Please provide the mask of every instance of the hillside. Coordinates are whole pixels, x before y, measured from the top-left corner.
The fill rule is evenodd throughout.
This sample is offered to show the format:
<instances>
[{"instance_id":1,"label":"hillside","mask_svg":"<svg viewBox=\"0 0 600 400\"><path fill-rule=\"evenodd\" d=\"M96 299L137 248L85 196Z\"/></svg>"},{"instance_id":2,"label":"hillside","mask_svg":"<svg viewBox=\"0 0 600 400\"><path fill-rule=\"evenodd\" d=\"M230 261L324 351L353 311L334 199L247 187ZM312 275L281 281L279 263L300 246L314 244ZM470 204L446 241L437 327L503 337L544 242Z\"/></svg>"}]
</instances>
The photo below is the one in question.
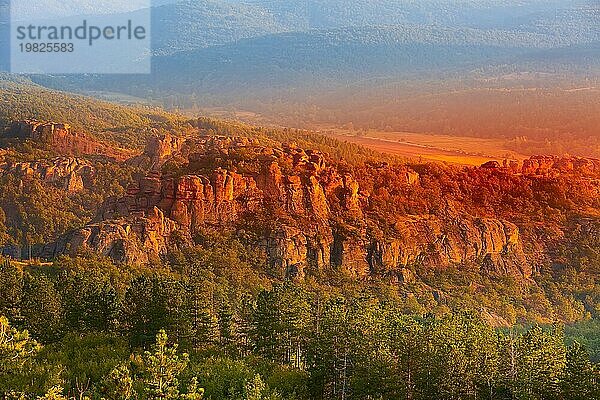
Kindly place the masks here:
<instances>
[{"instance_id":1,"label":"hillside","mask_svg":"<svg viewBox=\"0 0 600 400\"><path fill-rule=\"evenodd\" d=\"M542 2L534 1L520 2L520 7L514 9L512 2L465 2L425 1L421 2L399 1L380 1L375 8L368 2L354 0L349 2L335 1L234 1L214 0L198 2L188 0L152 1L152 38L154 53L161 55L232 43L245 38L255 38L270 34L289 32L307 32L311 30L332 30L351 27L356 28L379 26L435 25L487 30L512 31L547 34L566 43L584 43L598 38L597 32L586 28L586 23L594 17L589 12L589 5L581 1L558 2ZM57 8L67 17L77 13L107 15L145 8L144 1L125 5L119 4L105 4L101 9L93 4L79 3L77 8L66 5ZM37 16L33 10L29 10L28 15Z\"/></svg>"},{"instance_id":2,"label":"hillside","mask_svg":"<svg viewBox=\"0 0 600 400\"><path fill-rule=\"evenodd\" d=\"M73 115L73 121L13 121L0 137L0 316L0 382L0 394L19 390L32 396L78 391L96 397L147 396L155 385L154 360L178 366L169 387L192 398L249 399L253 392L263 398L298 400L380 397L392 400L411 394L414 399L483 397L488 393L539 393L541 398L569 398L569 393L593 393L597 388L593 361L598 360L597 327L599 316L600 160L591 158L538 156L519 162L489 163L477 168L402 161L309 132L286 129L268 129L205 118L181 121L181 117L161 113L175 128L154 129L152 117L146 131L141 109L118 106L13 82L6 89L22 105L18 115L30 119L38 115ZM124 160L106 152L119 150L102 140L102 134L70 129L69 124L89 122L109 112L105 127L122 121L143 127L112 138L136 144L148 137L146 146ZM506 372L515 350L530 362L518 362L518 373ZM586 366L584 386L573 369L574 364ZM558 322L569 324L568 330L548 325ZM16 339L23 352L15 353L12 343ZM62 101L55 111L51 105L54 98ZM370 383L375 376L383 376L377 386ZM346 386L342 395L335 387L341 382ZM531 371L544 379L529 380ZM457 364L465 372L457 378ZM409 373L418 380L401 378Z\"/></svg>"},{"instance_id":3,"label":"hillside","mask_svg":"<svg viewBox=\"0 0 600 400\"><path fill-rule=\"evenodd\" d=\"M41 85L98 95L119 93L144 99L169 109L192 113L223 109L257 114L259 120L277 125L321 130L333 125L338 128L353 125L359 130L402 131L505 139L511 151L533 155L537 152L597 156L597 134L594 122L599 59L597 31L587 29L595 14L593 8L565 8L555 13L538 9L524 13L510 26L499 23L479 28L458 22L449 27L432 22L412 22L399 25L334 27L310 29L284 23L280 14L295 13L294 5L286 12L281 4L268 6L279 11L260 14L264 19L256 21L251 16L258 5L205 3L193 6L166 4L153 17L164 19L154 25L159 35L151 76L109 76L31 77ZM181 20L189 34L171 30L173 20ZM465 116L456 110L474 106L478 111ZM556 140L563 135L569 136L570 148Z\"/></svg>"},{"instance_id":4,"label":"hillside","mask_svg":"<svg viewBox=\"0 0 600 400\"><path fill-rule=\"evenodd\" d=\"M271 119L286 125L306 127L327 132L334 128L340 128L355 136L385 136L391 140L401 140L404 132L454 136L458 138L470 137L501 140L504 149L527 155L544 154L569 154L596 157L600 154L600 136L598 131L600 110L598 79L572 79L515 71L501 71L493 74L477 73L471 79L458 82L446 81L443 88L428 84L396 82L379 84L375 82L330 92L326 95L313 97L303 105L270 104L258 102L248 105L249 109L261 115L272 115Z\"/></svg>"},{"instance_id":5,"label":"hillside","mask_svg":"<svg viewBox=\"0 0 600 400\"><path fill-rule=\"evenodd\" d=\"M88 45L97 58L83 57L91 69L105 60L112 73L13 75L1 71L7 68L7 1L0 0L0 400L600 400L600 41L598 0L151 0L120 1L68 0L12 1L29 19L57 17L62 27L88 19ZM55 44L20 48L46 61L45 67L71 67L81 55L79 43L71 51ZM139 55L124 44L138 44L137 22L152 18L152 46ZM121 75L120 62L140 63L146 54L153 59L150 74ZM117 24L117 20L132 25L101 30L92 26Z\"/></svg>"},{"instance_id":6,"label":"hillside","mask_svg":"<svg viewBox=\"0 0 600 400\"><path fill-rule=\"evenodd\" d=\"M266 34L290 31L295 30L296 26L290 25L261 7L243 3L237 4L221 1L206 1L198 2L189 0L156 7L152 11L152 43L155 54L162 55L169 54L233 42L245 38L258 37Z\"/></svg>"},{"instance_id":7,"label":"hillside","mask_svg":"<svg viewBox=\"0 0 600 400\"><path fill-rule=\"evenodd\" d=\"M300 131L263 129L244 125L210 120L189 120L177 115L142 107L126 107L71 94L50 90L32 84L28 80L11 78L0 81L0 176L5 189L1 195L6 213L1 215L0 236L5 240L4 245L16 246L23 251L30 241L39 244L53 240L58 236L91 220L107 197L123 193L135 175L142 173L137 165L124 165L115 161L139 155L151 137L165 133L182 136L197 132L198 126L210 132L259 138L267 143L277 140L294 140L303 145L329 151L337 160L344 159L359 163L378 158L393 159L354 145L345 145L332 139ZM22 188L22 179L29 183Z\"/></svg>"},{"instance_id":8,"label":"hillside","mask_svg":"<svg viewBox=\"0 0 600 400\"><path fill-rule=\"evenodd\" d=\"M371 3L359 0L347 1L328 0L294 1L253 0L249 1L213 1L200 3L185 1L175 2L153 8L154 48L158 54L172 53L178 50L189 50L236 41L242 38L258 37L268 33L305 32L312 30L334 30L339 28L385 26L433 25L488 30L527 32L548 34L565 43L582 43L597 40L598 32L592 29L595 9L586 1L555 1L551 2L531 1L519 2L519 7L514 7L514 1L498 2L476 1L454 2L429 0L420 2L404 1L378 1L376 8Z\"/></svg>"},{"instance_id":9,"label":"hillside","mask_svg":"<svg viewBox=\"0 0 600 400\"><path fill-rule=\"evenodd\" d=\"M58 81L51 79L42 82L64 88L70 82L78 90L112 90L164 99L173 96L195 98L198 103L260 97L278 90L319 86L334 87L382 76L438 76L449 71L467 71L474 67L492 64L522 64L527 53L525 49L561 48L567 46L586 46L600 39L593 27L598 10L587 2L574 0L566 2L540 2L536 0L517 2L508 1L499 3L483 1L452 3L444 1L380 1L375 8L367 2L315 1L304 2L212 0L200 3L188 1L157 3L152 9L153 53L162 56L156 59L154 75L147 79L128 78L76 77ZM173 77L174 71L179 78L170 87L165 80L165 76ZM571 59L571 68L576 68L578 62ZM269 91L259 90L269 83Z\"/></svg>"},{"instance_id":10,"label":"hillside","mask_svg":"<svg viewBox=\"0 0 600 400\"><path fill-rule=\"evenodd\" d=\"M589 238L577 232L597 230L599 161L592 159L539 157L517 163L481 168L461 168L430 164L411 164L307 132L258 128L202 118L186 122L188 133L155 131L144 152L125 161L107 158L92 149L91 153L71 152L63 146L44 147L44 143L30 140L22 144L6 136L1 177L6 190L0 199L6 253L18 256L30 254L51 260L62 255L102 255L119 264L145 266L161 264L182 250L203 246L199 239L210 232L236 238L242 247L255 253L255 267L271 279L322 279L335 281L342 276L359 281L385 281L425 297L439 283L437 274L474 274L484 287L485 297L497 299L488 279L511 279L536 286L561 264L570 269L579 263ZM526 307L518 316L502 311L507 304L499 298L488 305L501 320L520 321L578 320L595 307L585 302L584 311L566 311L555 304L542 311L529 310L525 296L512 306ZM80 122L99 114L107 104L95 103L77 108ZM462 301L462 289L439 288L449 303ZM119 111L136 115L136 109L114 106ZM583 297L577 297L570 307L580 308Z\"/></svg>"},{"instance_id":11,"label":"hillside","mask_svg":"<svg viewBox=\"0 0 600 400\"><path fill-rule=\"evenodd\" d=\"M552 48L560 43L554 36L534 33L416 25L360 27L281 33L240 40L232 43L154 57L153 72L150 76L96 76L55 78L49 77L33 77L41 84L85 90L122 92L160 101L185 99L198 104L232 102L241 99L268 99L286 91L329 90L381 77L402 79L424 77L438 78L497 63L514 63L534 51Z\"/></svg>"},{"instance_id":12,"label":"hillside","mask_svg":"<svg viewBox=\"0 0 600 400\"><path fill-rule=\"evenodd\" d=\"M136 148L143 147L148 136L154 129L180 129L183 119L154 108L145 107L127 108L83 96L79 96L45 88L35 84L25 78L16 78L10 75L0 75L0 127L6 127L15 121L30 119L45 121L68 121L75 129L87 132L96 137L119 145L126 148Z\"/></svg>"},{"instance_id":13,"label":"hillside","mask_svg":"<svg viewBox=\"0 0 600 400\"><path fill-rule=\"evenodd\" d=\"M363 1L342 2L332 1L288 2L274 1L213 1L207 2L169 2L153 7L154 52L153 73L147 76L32 76L33 81L45 86L112 98L136 98L189 114L202 113L219 115L223 110L232 115L254 114L247 122L319 130L352 128L358 135L365 131L421 133L502 140L507 151L528 155L540 153L562 155L571 154L594 157L598 155L597 109L598 31L594 28L599 9L588 1L542 2L536 0L516 2L465 1L457 4L444 1L406 2L381 1L376 8ZM459 111L471 107L477 112L465 114ZM132 121L114 126L138 124ZM93 121L85 125L95 130ZM132 134L126 141L142 135Z\"/></svg>"}]
</instances>

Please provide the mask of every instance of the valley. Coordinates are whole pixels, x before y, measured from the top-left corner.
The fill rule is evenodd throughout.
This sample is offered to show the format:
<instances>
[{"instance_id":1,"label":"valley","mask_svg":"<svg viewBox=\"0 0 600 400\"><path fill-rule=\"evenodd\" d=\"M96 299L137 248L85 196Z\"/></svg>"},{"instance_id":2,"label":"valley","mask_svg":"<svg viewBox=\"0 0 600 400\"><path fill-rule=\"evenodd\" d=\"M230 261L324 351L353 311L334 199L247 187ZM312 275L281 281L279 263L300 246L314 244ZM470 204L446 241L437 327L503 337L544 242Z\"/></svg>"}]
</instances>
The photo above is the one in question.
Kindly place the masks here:
<instances>
[{"instance_id":1,"label":"valley","mask_svg":"<svg viewBox=\"0 0 600 400\"><path fill-rule=\"evenodd\" d=\"M506 159L523 161L527 156L512 151L506 148L506 142L502 140L429 134L422 134L407 132L384 132L370 131L357 133L340 129L327 129L322 131L341 141L347 141L358 144L382 153L387 153L413 160L422 160L462 165L479 166L493 160L501 162Z\"/></svg>"},{"instance_id":2,"label":"valley","mask_svg":"<svg viewBox=\"0 0 600 400\"><path fill-rule=\"evenodd\" d=\"M147 3L42 0L21 5L31 17L58 17L63 25L82 20L77 8L113 27L115 21L149 15L151 70L148 74L117 74L132 54L121 54L106 39L101 57L114 73L96 74L90 60L85 74L67 74L73 60L66 55L54 58L57 71L27 75L9 73L7 7L0 1L0 248L0 400L600 400L600 41L598 1L582 0L159 0Z\"/></svg>"},{"instance_id":3,"label":"valley","mask_svg":"<svg viewBox=\"0 0 600 400\"><path fill-rule=\"evenodd\" d=\"M0 309L0 328L29 348L7 372L0 368L0 391L18 387L30 393L60 392L63 384L75 388L84 376L91 383L86 392L119 397L126 389L109 386L116 378L135 383L144 394L154 381L148 366L152 351L162 357L172 340L194 355L194 359L181 358L179 377L188 383L180 390L219 399L233 398L214 385L232 370L241 376L222 385L246 398L254 386L277 399L339 399L331 384L346 381L352 393L390 391L392 399L412 391L418 399L461 393L466 379L474 391L522 391L501 372L487 385L478 378L460 377L460 385L453 384L455 353L446 352L448 336L483 353L463 353L466 360L496 354L489 367L498 370L509 363L511 345L534 358L537 350L549 354L528 370L552 371L562 377L555 394L572 387L566 365L600 359L596 338L599 304L600 160L592 157L511 155L509 162L488 163L507 154L503 140L379 131L361 131L323 127L317 132L170 113L143 105L123 106L41 87L25 80L10 79L1 84L0 183ZM422 383L408 385L404 380L372 388L359 382L406 367L386 357L411 357ZM355 367L336 373L340 360L335 352L345 355ZM103 364L81 365L74 353L101 360ZM400 342L416 346L420 356L408 355ZM543 393L551 383L541 380L535 390ZM57 376L44 374L44 368L61 368ZM433 364L439 373L434 379L429 372ZM595 390L594 382L579 390ZM487 365L473 369L487 374ZM515 382L526 382L525 371ZM556 323L567 325L566 335ZM531 349L529 340L542 343Z\"/></svg>"},{"instance_id":4,"label":"valley","mask_svg":"<svg viewBox=\"0 0 600 400\"><path fill-rule=\"evenodd\" d=\"M529 157L509 149L510 145L504 139L491 139L408 132L400 132L380 131L369 129L352 130L342 127L312 123L305 126L312 132L331 137L342 142L353 143L373 150L380 153L385 153L412 161L422 160L463 165L479 166L489 161L494 160L501 162L505 159L522 160ZM267 116L244 110L224 110L217 108L203 108L197 111L209 117L233 121L260 126L271 126L277 129L285 128L274 123L274 119ZM186 111L185 115L193 115L192 111Z\"/></svg>"}]
</instances>

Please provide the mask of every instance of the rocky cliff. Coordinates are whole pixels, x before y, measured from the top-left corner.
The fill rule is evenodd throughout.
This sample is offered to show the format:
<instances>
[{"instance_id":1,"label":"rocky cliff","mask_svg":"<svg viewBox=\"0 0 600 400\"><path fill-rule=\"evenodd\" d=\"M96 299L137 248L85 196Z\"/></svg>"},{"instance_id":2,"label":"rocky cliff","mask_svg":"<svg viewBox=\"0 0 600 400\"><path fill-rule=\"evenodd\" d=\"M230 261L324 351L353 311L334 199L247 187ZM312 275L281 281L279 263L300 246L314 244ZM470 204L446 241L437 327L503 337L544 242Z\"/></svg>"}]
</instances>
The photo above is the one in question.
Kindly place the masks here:
<instances>
[{"instance_id":1,"label":"rocky cliff","mask_svg":"<svg viewBox=\"0 0 600 400\"><path fill-rule=\"evenodd\" d=\"M60 154L67 155L99 155L108 157L119 161L123 161L132 157L134 153L128 150L120 149L102 143L95 140L84 133L75 131L71 126L67 124L29 120L13 123L4 135L6 137L21 139L27 139L46 144L54 151Z\"/></svg>"},{"instance_id":2,"label":"rocky cliff","mask_svg":"<svg viewBox=\"0 0 600 400\"><path fill-rule=\"evenodd\" d=\"M489 169L503 169L516 174L547 176L556 176L568 174L576 174L584 176L596 176L600 175L600 159L580 157L538 156L533 156L528 159L522 161L512 160L504 160L502 164L496 161L491 161L485 164L481 167Z\"/></svg>"},{"instance_id":3,"label":"rocky cliff","mask_svg":"<svg viewBox=\"0 0 600 400\"><path fill-rule=\"evenodd\" d=\"M81 159L70 157L61 157L53 159L41 160L30 162L5 162L0 161L0 176L5 175L10 175L20 179L37 178L46 183L51 184L70 192L75 192L89 187L93 173L93 166L88 162Z\"/></svg>"},{"instance_id":4,"label":"rocky cliff","mask_svg":"<svg viewBox=\"0 0 600 400\"><path fill-rule=\"evenodd\" d=\"M524 251L518 227L509 221L466 215L396 215L383 222L370 207L370 194L344 164L334 163L319 151L302 149L292 144L268 147L246 138L198 137L181 140L166 135L154 139L146 150L146 157L154 161L152 170L128 191L124 197L107 200L95 222L44 247L42 256L49 259L63 253L73 254L86 249L108 255L118 262L148 263L168 253L174 240L192 243L194 235L209 226L238 233L251 227L257 234L246 244L262 249L269 271L275 275L300 278L310 271L339 270L360 278L375 275L398 281L412 280L411 268L418 265L434 268L445 268L452 265L475 264L491 273L508 274L526 278L532 274L532 268ZM420 184L419 175L408 168L393 171L395 184L407 188ZM374 175L388 173L384 164L367 170Z\"/></svg>"},{"instance_id":5,"label":"rocky cliff","mask_svg":"<svg viewBox=\"0 0 600 400\"><path fill-rule=\"evenodd\" d=\"M103 221L89 224L82 228L68 233L52 243L41 247L35 255L44 258L49 259L62 254L75 255L83 251L91 251L98 254L110 257L117 262L126 262L132 264L148 264L157 261L159 256L166 254L169 250L167 245L170 237L178 228L174 221L165 218L161 210L157 208L152 208L143 213L133 213L126 218Z\"/></svg>"}]
</instances>

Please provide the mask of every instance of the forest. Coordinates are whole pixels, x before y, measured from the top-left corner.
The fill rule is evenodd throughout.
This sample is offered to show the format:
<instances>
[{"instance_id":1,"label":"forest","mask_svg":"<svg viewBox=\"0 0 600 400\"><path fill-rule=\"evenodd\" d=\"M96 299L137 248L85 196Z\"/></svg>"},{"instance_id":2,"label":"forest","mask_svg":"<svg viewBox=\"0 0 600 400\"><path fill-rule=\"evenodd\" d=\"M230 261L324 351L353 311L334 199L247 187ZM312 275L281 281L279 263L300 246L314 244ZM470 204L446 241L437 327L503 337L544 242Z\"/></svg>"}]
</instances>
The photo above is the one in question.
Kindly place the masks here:
<instances>
[{"instance_id":1,"label":"forest","mask_svg":"<svg viewBox=\"0 0 600 400\"><path fill-rule=\"evenodd\" d=\"M152 1L152 73L147 75L13 75L0 71L0 400L600 400L600 182L599 3L595 0L157 0ZM497 140L502 151L480 166L397 158L327 136L338 129L360 137L377 130L401 142L401 132ZM76 13L75 7L113 19L121 1L51 1L25 4L32 18ZM9 70L8 17L7 1L0 0L0 70ZM213 119L218 114L268 127Z\"/></svg>"},{"instance_id":2,"label":"forest","mask_svg":"<svg viewBox=\"0 0 600 400\"><path fill-rule=\"evenodd\" d=\"M348 283L334 287L315 282L270 284L254 271L245 269L232 250L199 253L194 264L173 260L172 270L122 271L101 260L60 260L52 267L21 267L5 261L0 268L0 314L7 316L0 318L0 391L5 398L62 399L66 398L147 399L567 399L597 399L600 394L600 372L579 340L565 340L565 329L561 324L497 330L471 312L413 314L384 285L375 290Z\"/></svg>"}]
</instances>

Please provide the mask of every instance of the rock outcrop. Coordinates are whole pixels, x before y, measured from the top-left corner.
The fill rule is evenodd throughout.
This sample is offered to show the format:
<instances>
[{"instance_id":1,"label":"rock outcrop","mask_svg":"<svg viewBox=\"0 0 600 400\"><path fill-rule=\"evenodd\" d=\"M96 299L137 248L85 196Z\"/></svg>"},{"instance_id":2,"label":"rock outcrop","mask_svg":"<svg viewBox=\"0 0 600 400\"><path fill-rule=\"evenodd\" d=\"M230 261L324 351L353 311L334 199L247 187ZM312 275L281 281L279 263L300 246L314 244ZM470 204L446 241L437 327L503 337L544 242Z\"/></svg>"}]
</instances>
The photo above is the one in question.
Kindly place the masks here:
<instances>
[{"instance_id":1,"label":"rock outcrop","mask_svg":"<svg viewBox=\"0 0 600 400\"><path fill-rule=\"evenodd\" d=\"M155 207L144 213L133 214L127 219L106 221L90 224L83 228L71 232L52 243L43 246L37 255L43 258L50 259L60 255L75 255L82 251L88 250L111 258L117 262L132 264L148 264L157 260L160 254L164 254L168 251L171 237L178 227L173 221L165 218L161 210Z\"/></svg>"},{"instance_id":2,"label":"rock outcrop","mask_svg":"<svg viewBox=\"0 0 600 400\"><path fill-rule=\"evenodd\" d=\"M125 160L133 156L133 152L104 144L93 139L84 133L73 130L71 126L67 124L48 122L43 122L32 120L26 120L13 123L5 135L8 137L26 140L27 139L46 144L54 151L61 154L70 156L85 155L96 155L105 156L120 161Z\"/></svg>"},{"instance_id":3,"label":"rock outcrop","mask_svg":"<svg viewBox=\"0 0 600 400\"><path fill-rule=\"evenodd\" d=\"M41 160L33 162L0 162L0 176L8 174L21 179L36 178L70 192L74 192L79 191L89 186L93 175L93 168L91 164L84 160L70 157L60 157L47 160Z\"/></svg>"},{"instance_id":4,"label":"rock outcrop","mask_svg":"<svg viewBox=\"0 0 600 400\"><path fill-rule=\"evenodd\" d=\"M165 160L180 150L185 140L184 138L176 137L169 134L162 134L160 135L154 136L149 140L144 152L151 160L153 169L160 167Z\"/></svg>"},{"instance_id":5,"label":"rock outcrop","mask_svg":"<svg viewBox=\"0 0 600 400\"><path fill-rule=\"evenodd\" d=\"M155 168L128 190L125 196L107 201L95 222L60 239L44 248L43 257L74 253L87 249L107 255L120 262L147 263L168 253L174 239L191 241L195 234L208 226L236 232L251 224L262 226L255 241L247 245L262 249L269 271L275 275L300 279L310 271L339 270L359 278L377 275L404 282L415 280L411 267L419 265L435 268L445 268L452 265L476 264L492 273L529 277L532 271L524 252L517 226L508 221L470 216L403 215L382 223L369 208L369 192L363 191L359 180L346 170L341 170L324 154L290 145L267 147L245 138L199 137L183 140L162 136L154 140L146 149L146 156L154 160L156 167L174 158L187 161L172 173ZM395 180L408 188L419 184L419 174L407 168L393 173ZM369 167L374 174L388 171L387 165Z\"/></svg>"},{"instance_id":6,"label":"rock outcrop","mask_svg":"<svg viewBox=\"0 0 600 400\"><path fill-rule=\"evenodd\" d=\"M526 260L521 244L517 226L509 222L486 218L463 219L452 224L431 216L426 217L402 219L397 222L398 235L374 240L369 248L367 260L371 271L380 274L394 273L416 263L445 266L451 264L460 264L466 262L477 262L494 272L527 276L531 275L532 271Z\"/></svg>"},{"instance_id":7,"label":"rock outcrop","mask_svg":"<svg viewBox=\"0 0 600 400\"><path fill-rule=\"evenodd\" d=\"M563 174L576 174L582 176L600 176L600 159L579 157L538 156L533 156L521 162L516 160L504 160L502 165L496 161L491 161L482 165L482 168L491 169L502 169L515 174L546 176L557 176Z\"/></svg>"}]
</instances>

